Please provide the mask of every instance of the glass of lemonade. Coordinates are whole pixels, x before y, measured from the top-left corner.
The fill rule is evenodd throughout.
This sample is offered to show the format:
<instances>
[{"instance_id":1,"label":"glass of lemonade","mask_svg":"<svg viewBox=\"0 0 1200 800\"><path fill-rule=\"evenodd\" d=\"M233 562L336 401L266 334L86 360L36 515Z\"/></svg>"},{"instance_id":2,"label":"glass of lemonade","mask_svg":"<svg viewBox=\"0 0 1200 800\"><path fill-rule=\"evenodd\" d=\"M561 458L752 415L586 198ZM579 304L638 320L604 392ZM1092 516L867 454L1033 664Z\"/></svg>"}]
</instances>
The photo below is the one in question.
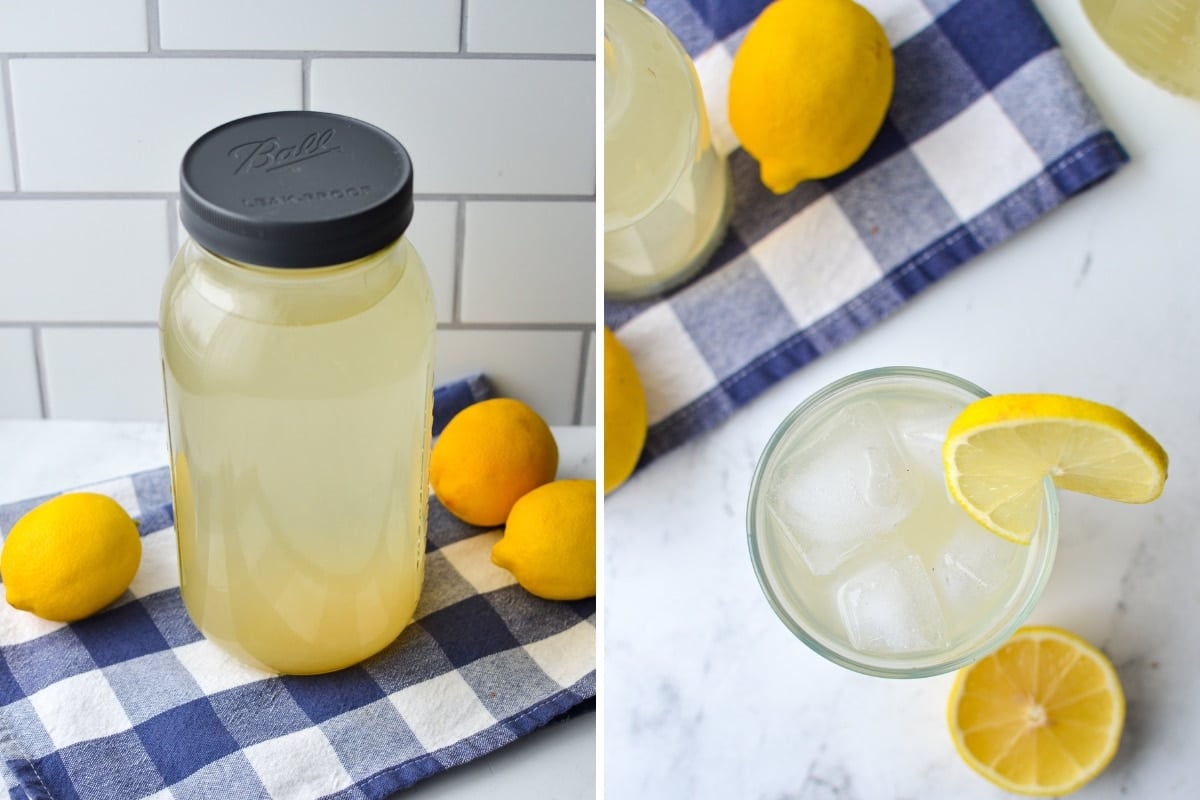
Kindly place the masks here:
<instances>
[{"instance_id":1,"label":"glass of lemonade","mask_svg":"<svg viewBox=\"0 0 1200 800\"><path fill-rule=\"evenodd\" d=\"M1082 0L1082 7L1096 31L1109 47L1133 70L1175 93L1200 99L1200 0Z\"/></svg>"},{"instance_id":2,"label":"glass of lemonade","mask_svg":"<svg viewBox=\"0 0 1200 800\"><path fill-rule=\"evenodd\" d=\"M759 461L751 484L747 518L749 549L759 582L775 612L794 634L823 657L852 670L881 677L923 677L951 671L980 658L1003 643L1029 615L1049 576L1057 541L1057 504L1052 482L1047 478L1041 521L1029 546L1008 542L975 523L948 494L940 455L950 423L969 403L988 394L979 387L947 373L912 367L889 367L856 373L823 388L792 411L773 434Z\"/></svg>"}]
</instances>

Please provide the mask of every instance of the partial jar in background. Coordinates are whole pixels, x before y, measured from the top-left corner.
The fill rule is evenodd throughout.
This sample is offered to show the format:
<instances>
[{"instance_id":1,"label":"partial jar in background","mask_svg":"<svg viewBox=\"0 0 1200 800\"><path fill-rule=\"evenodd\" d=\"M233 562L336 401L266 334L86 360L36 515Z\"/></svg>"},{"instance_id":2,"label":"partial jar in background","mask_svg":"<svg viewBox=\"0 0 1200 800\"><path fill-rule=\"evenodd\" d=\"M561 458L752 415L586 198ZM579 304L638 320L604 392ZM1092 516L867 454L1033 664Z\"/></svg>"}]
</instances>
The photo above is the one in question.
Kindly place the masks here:
<instances>
[{"instance_id":1,"label":"partial jar in background","mask_svg":"<svg viewBox=\"0 0 1200 800\"><path fill-rule=\"evenodd\" d=\"M246 663L285 674L330 672L358 662L387 646L412 619L423 581L432 396L432 354L436 322L430 282L419 255L403 235L413 215L412 164L401 143L374 126L339 115L300 111L265 114L237 120L206 133L185 153L181 170L181 220L190 237L182 244L163 291L160 326L182 596L191 618L204 635Z\"/></svg>"},{"instance_id":2,"label":"partial jar in background","mask_svg":"<svg viewBox=\"0 0 1200 800\"><path fill-rule=\"evenodd\" d=\"M606 0L604 22L605 176L604 229L605 295L619 299L634 299L662 291L688 280L705 264L723 237L730 210L730 188L727 162L712 146L702 91L692 61L674 34L648 10L629 0Z\"/></svg>"},{"instance_id":3,"label":"partial jar in background","mask_svg":"<svg viewBox=\"0 0 1200 800\"><path fill-rule=\"evenodd\" d=\"M1172 92L1200 99L1200 0L1082 0L1082 6L1091 23L1104 41L1136 72L1152 80Z\"/></svg>"}]
</instances>

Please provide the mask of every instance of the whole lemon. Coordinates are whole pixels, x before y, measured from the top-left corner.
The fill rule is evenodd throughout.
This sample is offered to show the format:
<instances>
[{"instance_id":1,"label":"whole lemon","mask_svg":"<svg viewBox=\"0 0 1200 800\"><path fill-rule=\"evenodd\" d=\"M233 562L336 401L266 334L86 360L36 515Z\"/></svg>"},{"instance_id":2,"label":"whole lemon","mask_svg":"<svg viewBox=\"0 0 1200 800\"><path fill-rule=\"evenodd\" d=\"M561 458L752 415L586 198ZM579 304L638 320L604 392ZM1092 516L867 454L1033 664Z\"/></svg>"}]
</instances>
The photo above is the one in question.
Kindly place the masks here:
<instances>
[{"instance_id":1,"label":"whole lemon","mask_svg":"<svg viewBox=\"0 0 1200 800\"><path fill-rule=\"evenodd\" d=\"M497 398L474 404L461 411L447 424L433 448L430 463L430 483L439 500L453 515L470 524L480 526L502 526L516 501L530 491L554 479L558 464L558 448L552 433L545 421L527 405L515 399Z\"/></svg>"},{"instance_id":2,"label":"whole lemon","mask_svg":"<svg viewBox=\"0 0 1200 800\"><path fill-rule=\"evenodd\" d=\"M846 169L861 157L880 129L892 96L894 77L893 56L883 29L870 12L851 0L778 0L765 8L753 24L735 55L728 92L729 121L742 146L759 161L762 184L779 195L787 192L804 180L826 177Z\"/></svg>"},{"instance_id":3,"label":"whole lemon","mask_svg":"<svg viewBox=\"0 0 1200 800\"><path fill-rule=\"evenodd\" d=\"M604 327L604 487L606 495L626 481L634 470L644 446L647 433L647 410L644 390L632 358L611 330Z\"/></svg>"},{"instance_id":4,"label":"whole lemon","mask_svg":"<svg viewBox=\"0 0 1200 800\"><path fill-rule=\"evenodd\" d=\"M108 496L85 492L72 492L55 497L29 511L11 528L0 555L0 569L9 605L49 620L69 622L86 618L113 602L128 588L140 564L142 547L136 524L119 504Z\"/></svg>"},{"instance_id":5,"label":"whole lemon","mask_svg":"<svg viewBox=\"0 0 1200 800\"><path fill-rule=\"evenodd\" d=\"M503 536L492 548L492 563L510 571L525 590L541 598L552 600L572 600L595 596L596 589L596 481L571 479L548 483L526 494L512 507Z\"/></svg>"}]
</instances>

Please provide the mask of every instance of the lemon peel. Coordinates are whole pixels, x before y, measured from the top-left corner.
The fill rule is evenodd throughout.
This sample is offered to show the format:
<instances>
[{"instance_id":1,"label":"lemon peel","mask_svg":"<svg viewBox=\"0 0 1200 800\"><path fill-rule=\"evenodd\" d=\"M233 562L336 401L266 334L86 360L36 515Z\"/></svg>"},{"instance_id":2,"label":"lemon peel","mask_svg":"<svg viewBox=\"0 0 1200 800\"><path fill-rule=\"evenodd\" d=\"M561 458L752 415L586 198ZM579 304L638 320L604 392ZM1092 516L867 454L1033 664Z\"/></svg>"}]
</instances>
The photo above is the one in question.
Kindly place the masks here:
<instances>
[{"instance_id":1,"label":"lemon peel","mask_svg":"<svg viewBox=\"0 0 1200 800\"><path fill-rule=\"evenodd\" d=\"M633 473L644 446L647 433L647 409L644 389L633 360L628 351L609 328L604 327L604 489L606 496L624 483Z\"/></svg>"},{"instance_id":2,"label":"lemon peel","mask_svg":"<svg viewBox=\"0 0 1200 800\"><path fill-rule=\"evenodd\" d=\"M136 523L112 497L90 492L70 492L50 499L27 512L10 530L0 555L0 573L3 577L6 600L13 607L52 621L71 622L87 618L112 603L129 587L140 565L142 546Z\"/></svg>"},{"instance_id":3,"label":"lemon peel","mask_svg":"<svg viewBox=\"0 0 1200 800\"><path fill-rule=\"evenodd\" d=\"M522 497L514 506L506 524L504 535L492 548L492 562L511 572L522 587L536 596L551 600L573 600L594 596L596 592L596 480L566 479L545 484Z\"/></svg>"},{"instance_id":4,"label":"lemon peel","mask_svg":"<svg viewBox=\"0 0 1200 800\"><path fill-rule=\"evenodd\" d=\"M554 479L559 457L557 444L547 423L528 405L512 398L495 398L468 406L451 419L434 444L430 459L430 483L440 502L457 518L475 526L498 526L503 524L514 504L526 493Z\"/></svg>"},{"instance_id":5,"label":"lemon peel","mask_svg":"<svg viewBox=\"0 0 1200 800\"><path fill-rule=\"evenodd\" d=\"M826 177L845 170L863 155L882 125L894 88L894 60L885 32L870 12L851 0L777 0L766 7L750 28L734 58L728 92L728 119L744 149L759 161L762 183L774 193L785 194L802 181Z\"/></svg>"}]
</instances>

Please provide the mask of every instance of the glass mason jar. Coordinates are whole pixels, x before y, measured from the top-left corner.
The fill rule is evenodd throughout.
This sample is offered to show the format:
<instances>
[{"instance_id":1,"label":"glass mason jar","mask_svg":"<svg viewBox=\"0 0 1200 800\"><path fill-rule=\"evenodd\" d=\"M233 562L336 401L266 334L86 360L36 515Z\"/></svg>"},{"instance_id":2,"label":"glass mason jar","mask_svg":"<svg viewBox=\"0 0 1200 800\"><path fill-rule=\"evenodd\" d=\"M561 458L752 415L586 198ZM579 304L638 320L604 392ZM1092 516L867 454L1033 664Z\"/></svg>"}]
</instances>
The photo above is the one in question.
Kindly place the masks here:
<instances>
[{"instance_id":1,"label":"glass mason jar","mask_svg":"<svg viewBox=\"0 0 1200 800\"><path fill-rule=\"evenodd\" d=\"M604 19L604 143L605 149L604 294L615 299L632 299L653 294L683 283L704 266L724 235L729 216L731 189L728 164L712 145L704 99L692 61L674 34L648 10L629 0L606 0Z\"/></svg>"},{"instance_id":2,"label":"glass mason jar","mask_svg":"<svg viewBox=\"0 0 1200 800\"><path fill-rule=\"evenodd\" d=\"M297 110L238 119L205 134L185 153L181 170L181 220L190 237L182 244L165 284L159 316L182 598L193 621L204 635L246 663L280 673L311 674L336 670L364 659L390 644L412 619L423 581L432 405L432 359L435 319L430 282L421 259L403 235L413 215L412 165L404 148L386 132L352 118Z\"/></svg>"},{"instance_id":3,"label":"glass mason jar","mask_svg":"<svg viewBox=\"0 0 1200 800\"><path fill-rule=\"evenodd\" d=\"M1053 482L1047 477L1040 524L1029 545L1010 543L980 526L949 496L942 464L942 447L949 425L968 404L988 394L977 386L947 373L911 367L891 367L853 374L825 387L791 411L771 437L752 477L747 513L748 545L759 583L776 614L797 637L823 657L852 670L880 677L905 678L925 677L958 669L1001 646L1031 613L1049 576L1057 544L1058 512Z\"/></svg>"}]
</instances>

